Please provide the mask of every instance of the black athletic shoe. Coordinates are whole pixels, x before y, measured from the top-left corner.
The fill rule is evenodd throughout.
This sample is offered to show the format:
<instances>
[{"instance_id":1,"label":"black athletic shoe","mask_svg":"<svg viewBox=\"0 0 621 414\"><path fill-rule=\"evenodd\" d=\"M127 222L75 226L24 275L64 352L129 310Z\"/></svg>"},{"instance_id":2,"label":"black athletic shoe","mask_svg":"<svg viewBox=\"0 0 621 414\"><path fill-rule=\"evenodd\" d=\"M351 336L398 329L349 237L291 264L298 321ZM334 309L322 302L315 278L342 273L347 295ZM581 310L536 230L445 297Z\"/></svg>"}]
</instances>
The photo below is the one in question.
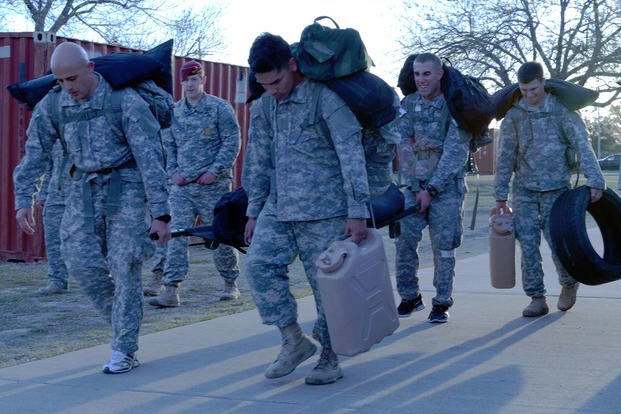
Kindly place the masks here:
<instances>
[{"instance_id":1,"label":"black athletic shoe","mask_svg":"<svg viewBox=\"0 0 621 414\"><path fill-rule=\"evenodd\" d=\"M432 310L429 315L428 320L431 323L447 323L449 316L448 307L444 305L433 305Z\"/></svg>"},{"instance_id":2,"label":"black athletic shoe","mask_svg":"<svg viewBox=\"0 0 621 414\"><path fill-rule=\"evenodd\" d=\"M415 311L419 311L425 308L424 302L423 304L421 293L415 299L409 300L402 300L397 309L399 317L402 318L408 317Z\"/></svg>"}]
</instances>

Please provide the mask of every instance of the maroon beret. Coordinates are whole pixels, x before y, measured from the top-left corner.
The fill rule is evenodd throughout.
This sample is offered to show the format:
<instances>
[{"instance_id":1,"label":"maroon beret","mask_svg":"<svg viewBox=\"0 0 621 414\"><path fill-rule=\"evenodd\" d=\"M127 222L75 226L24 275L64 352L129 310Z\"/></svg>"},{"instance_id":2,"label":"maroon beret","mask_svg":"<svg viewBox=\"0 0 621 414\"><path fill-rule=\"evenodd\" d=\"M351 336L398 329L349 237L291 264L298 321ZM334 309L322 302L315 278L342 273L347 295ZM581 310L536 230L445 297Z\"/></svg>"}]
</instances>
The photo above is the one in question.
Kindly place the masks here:
<instances>
[{"instance_id":1,"label":"maroon beret","mask_svg":"<svg viewBox=\"0 0 621 414\"><path fill-rule=\"evenodd\" d=\"M188 61L181 67L180 71L181 81L185 81L189 76L197 74L203 75L203 71L202 67L200 63L196 61Z\"/></svg>"}]
</instances>

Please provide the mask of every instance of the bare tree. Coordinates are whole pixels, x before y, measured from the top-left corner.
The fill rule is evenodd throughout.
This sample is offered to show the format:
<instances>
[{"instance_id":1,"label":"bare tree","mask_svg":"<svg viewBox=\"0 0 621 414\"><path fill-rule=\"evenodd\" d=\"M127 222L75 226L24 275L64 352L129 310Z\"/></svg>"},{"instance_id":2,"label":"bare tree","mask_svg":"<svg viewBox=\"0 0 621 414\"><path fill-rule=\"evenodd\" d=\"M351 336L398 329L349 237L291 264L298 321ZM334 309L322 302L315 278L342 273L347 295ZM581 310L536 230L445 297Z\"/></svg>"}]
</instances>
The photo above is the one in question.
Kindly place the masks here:
<instances>
[{"instance_id":1,"label":"bare tree","mask_svg":"<svg viewBox=\"0 0 621 414\"><path fill-rule=\"evenodd\" d=\"M6 16L17 14L29 17L34 25L34 31L47 31L70 37L84 37L84 31L90 31L108 43L141 49L147 49L170 38L175 38L175 54L200 58L219 51L223 46L222 38L219 30L218 19L221 15L222 7L215 5L206 6L196 11L190 8L179 10L178 4L162 0L0 0L0 26L6 23Z\"/></svg>"},{"instance_id":2,"label":"bare tree","mask_svg":"<svg viewBox=\"0 0 621 414\"><path fill-rule=\"evenodd\" d=\"M600 155L600 153L606 155L614 153L621 153L621 105L611 105L606 114L598 112L596 116L585 120L596 154Z\"/></svg>"},{"instance_id":3,"label":"bare tree","mask_svg":"<svg viewBox=\"0 0 621 414\"><path fill-rule=\"evenodd\" d=\"M514 83L516 68L525 61L536 60L544 65L551 77L598 89L605 100L594 105L605 106L621 98L620 74L621 70L621 12L617 0L445 0L421 4L415 0L403 0L408 13L403 20L408 35L400 44L409 52L431 51L443 56L448 56L452 62L475 75L499 87Z\"/></svg>"},{"instance_id":4,"label":"bare tree","mask_svg":"<svg viewBox=\"0 0 621 414\"><path fill-rule=\"evenodd\" d=\"M129 31L121 26L110 26L100 35L110 43L126 44L139 49L147 49L155 44L170 38L174 38L174 55L191 57L202 59L219 51L224 47L223 39L217 23L222 14L222 8L214 5L208 5L198 10L188 9L183 10L174 17L164 17L167 13L160 12L152 17L157 24L145 25L138 31Z\"/></svg>"}]
</instances>

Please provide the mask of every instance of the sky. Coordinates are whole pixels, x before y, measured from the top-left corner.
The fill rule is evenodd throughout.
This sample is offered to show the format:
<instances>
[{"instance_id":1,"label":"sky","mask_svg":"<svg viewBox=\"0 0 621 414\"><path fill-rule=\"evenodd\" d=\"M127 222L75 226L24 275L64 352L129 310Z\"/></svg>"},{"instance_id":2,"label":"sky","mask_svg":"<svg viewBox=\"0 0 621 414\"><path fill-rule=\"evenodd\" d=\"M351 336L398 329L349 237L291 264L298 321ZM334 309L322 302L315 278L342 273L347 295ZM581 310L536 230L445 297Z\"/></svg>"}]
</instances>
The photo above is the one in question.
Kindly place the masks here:
<instances>
[{"instance_id":1,"label":"sky","mask_svg":"<svg viewBox=\"0 0 621 414\"><path fill-rule=\"evenodd\" d=\"M262 0L258 1L244 0L220 0L224 7L220 29L228 46L224 52L209 57L208 59L226 63L247 66L248 51L254 39L262 32L268 32L282 36L285 40L291 43L298 41L302 30L317 17L327 15L334 19L342 29L349 27L358 30L370 56L376 65L371 71L381 77L391 85L396 86L398 73L405 59L398 42L400 31L398 16L403 6L403 0L312 0L302 1ZM331 27L330 20L322 20L322 24Z\"/></svg>"},{"instance_id":2,"label":"sky","mask_svg":"<svg viewBox=\"0 0 621 414\"><path fill-rule=\"evenodd\" d=\"M268 32L282 36L289 44L298 41L303 28L312 23L316 17L327 15L335 20L341 28L353 28L358 30L370 56L376 65L370 70L382 78L392 86L396 86L398 74L405 58L398 42L401 32L399 16L403 10L403 0L307 0L303 1L287 0L215 0L216 4L221 4L223 11L219 26L226 46L223 51L205 58L212 61L247 66L248 51L254 39L262 32ZM17 15L10 24L10 30L21 31L32 30L32 21ZM205 4L205 0L172 0L168 2L185 8L189 6L198 7ZM322 24L332 27L330 20L322 20ZM92 35L83 37L87 40L95 40Z\"/></svg>"}]
</instances>

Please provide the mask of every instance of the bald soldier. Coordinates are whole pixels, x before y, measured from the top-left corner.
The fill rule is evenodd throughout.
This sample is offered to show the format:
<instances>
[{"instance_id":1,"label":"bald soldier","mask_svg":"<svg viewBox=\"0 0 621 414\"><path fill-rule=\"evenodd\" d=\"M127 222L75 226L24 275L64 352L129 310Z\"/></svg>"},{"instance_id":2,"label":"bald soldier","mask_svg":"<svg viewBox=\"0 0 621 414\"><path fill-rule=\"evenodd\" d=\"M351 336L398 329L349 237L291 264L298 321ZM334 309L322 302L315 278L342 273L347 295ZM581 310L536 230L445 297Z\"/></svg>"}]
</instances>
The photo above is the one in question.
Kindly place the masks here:
<instances>
[{"instance_id":1,"label":"bald soldier","mask_svg":"<svg viewBox=\"0 0 621 414\"><path fill-rule=\"evenodd\" d=\"M59 140L67 153L70 177L66 189L65 210L61 225L61 249L69 274L112 325L112 356L102 372L113 374L127 372L139 365L136 355L142 312L141 266L152 245L148 235L155 232L160 242L167 242L170 237L169 224L170 219L161 144L158 137L159 125L151 113L146 102L131 88L115 90L96 71L83 48L73 43L62 43L56 47L51 58L51 69L61 87L51 90L35 108L27 131L26 154L14 171L16 220L26 233L33 234L32 196L35 192L37 182L50 165L53 145ZM113 111L111 100L112 94L119 94L120 110ZM145 221L148 206L152 218L150 225Z\"/></svg>"}]
</instances>

